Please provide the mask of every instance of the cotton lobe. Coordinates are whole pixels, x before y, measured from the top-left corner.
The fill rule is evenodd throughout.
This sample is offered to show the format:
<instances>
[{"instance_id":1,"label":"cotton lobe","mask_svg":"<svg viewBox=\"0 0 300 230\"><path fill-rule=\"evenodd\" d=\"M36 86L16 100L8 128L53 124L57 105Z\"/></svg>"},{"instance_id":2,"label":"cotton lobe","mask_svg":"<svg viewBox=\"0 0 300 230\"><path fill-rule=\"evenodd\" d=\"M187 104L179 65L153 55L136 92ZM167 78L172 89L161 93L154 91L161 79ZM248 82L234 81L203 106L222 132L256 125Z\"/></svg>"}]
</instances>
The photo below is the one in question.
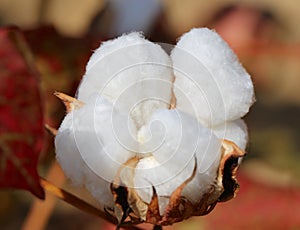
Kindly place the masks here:
<instances>
[{"instance_id":1,"label":"cotton lobe","mask_svg":"<svg viewBox=\"0 0 300 230\"><path fill-rule=\"evenodd\" d=\"M209 126L220 125L226 121L230 121L238 119L246 114L254 101L254 94L252 81L249 75L238 61L236 56L222 38L215 32L205 28L203 29L193 29L189 32L183 35L173 50L171 56L173 63L175 77L174 90L177 101L177 108L197 116L199 120Z\"/></svg>"}]
</instances>

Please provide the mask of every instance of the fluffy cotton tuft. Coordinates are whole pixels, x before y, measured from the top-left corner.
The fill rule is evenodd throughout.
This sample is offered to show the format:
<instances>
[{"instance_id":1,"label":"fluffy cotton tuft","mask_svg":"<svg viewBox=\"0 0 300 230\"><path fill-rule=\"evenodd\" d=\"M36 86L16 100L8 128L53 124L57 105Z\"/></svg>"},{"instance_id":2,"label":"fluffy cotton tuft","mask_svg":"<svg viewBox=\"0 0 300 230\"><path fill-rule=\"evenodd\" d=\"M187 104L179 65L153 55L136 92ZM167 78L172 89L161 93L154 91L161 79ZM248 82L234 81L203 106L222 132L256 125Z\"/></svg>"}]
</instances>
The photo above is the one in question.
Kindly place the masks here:
<instances>
[{"instance_id":1,"label":"fluffy cotton tuft","mask_svg":"<svg viewBox=\"0 0 300 230\"><path fill-rule=\"evenodd\" d=\"M200 124L197 119L187 114L175 109L176 110L160 110L154 113L148 124L140 130L140 134L146 142L140 145L143 153L152 152L152 157L143 159L138 163L135 178L135 184L141 197L147 202L151 201L152 193L151 185L155 186L159 198L163 203L164 197L170 197L171 193L192 174L196 158L197 164L197 172L193 183L199 186L199 190L190 189L188 185L186 190L193 190L185 196L195 202L199 199L215 177L220 158L220 148L221 144L219 140L211 131Z\"/></svg>"},{"instance_id":2,"label":"fluffy cotton tuft","mask_svg":"<svg viewBox=\"0 0 300 230\"><path fill-rule=\"evenodd\" d=\"M245 150L246 148L247 143L248 139L248 134L247 127L245 123L242 119L238 119L238 120L226 122L221 125L217 126L212 129L215 135L222 140L229 140L235 143L240 149Z\"/></svg>"},{"instance_id":3,"label":"fluffy cotton tuft","mask_svg":"<svg viewBox=\"0 0 300 230\"><path fill-rule=\"evenodd\" d=\"M232 51L222 38L215 32L205 28L193 29L182 36L171 54L176 79L174 86L174 90L177 101L177 108L196 116L202 123L209 127L222 124L225 121L229 121L237 119L245 115L254 101L254 96L253 85L250 76L240 64Z\"/></svg>"},{"instance_id":4,"label":"fluffy cotton tuft","mask_svg":"<svg viewBox=\"0 0 300 230\"><path fill-rule=\"evenodd\" d=\"M135 145L136 143L132 138L127 128L122 127L121 124L128 124L135 133L134 123L125 117L117 113L112 114L113 110L112 104L104 98L100 98L95 104L87 104L78 110L74 110L67 114L61 126L55 139L56 152L57 158L63 170L75 185L86 185L92 194L96 194L96 198L103 204L107 204L107 200L112 200L111 193L109 189L109 181L112 181L115 177L119 167L129 159L135 155L121 144L127 142L127 148L136 149ZM120 125L117 136L113 129L113 121L116 125ZM100 183L98 188L95 183Z\"/></svg>"},{"instance_id":5,"label":"fluffy cotton tuft","mask_svg":"<svg viewBox=\"0 0 300 230\"><path fill-rule=\"evenodd\" d=\"M166 53L159 45L152 43L144 38L140 33L134 32L110 41L105 42L95 51L87 65L85 75L78 89L78 99L84 102L94 99L91 95L97 93L99 98L103 96L112 102L115 108L120 110L125 113L129 113L139 127L143 125L144 121L148 119L152 112L159 108L168 108L171 96L172 80L172 66L170 58Z\"/></svg>"}]
</instances>

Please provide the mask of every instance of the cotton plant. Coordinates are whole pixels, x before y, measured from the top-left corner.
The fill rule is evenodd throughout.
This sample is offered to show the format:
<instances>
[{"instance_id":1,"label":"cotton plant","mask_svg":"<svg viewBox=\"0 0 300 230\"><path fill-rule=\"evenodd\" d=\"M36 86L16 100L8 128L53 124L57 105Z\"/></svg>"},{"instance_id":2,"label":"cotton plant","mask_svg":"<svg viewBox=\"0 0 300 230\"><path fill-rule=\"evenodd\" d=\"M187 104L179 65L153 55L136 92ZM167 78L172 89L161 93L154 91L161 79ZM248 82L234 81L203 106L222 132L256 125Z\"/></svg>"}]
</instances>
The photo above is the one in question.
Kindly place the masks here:
<instances>
[{"instance_id":1,"label":"cotton plant","mask_svg":"<svg viewBox=\"0 0 300 230\"><path fill-rule=\"evenodd\" d=\"M91 57L87 65L85 74L80 84L75 98L59 94L66 104L68 111L59 129L55 139L56 156L65 174L71 181L73 185L86 188L99 204L102 210L118 219L120 224L127 222L135 224L145 222L162 226L179 222L190 217L208 214L218 202L226 201L234 197L237 190L236 171L241 159L244 155L248 138L246 125L241 118L246 115L254 100L253 84L249 75L241 65L234 53L215 31L204 28L193 29L182 36L169 56L161 46L145 39L141 33L133 32L102 43Z\"/></svg>"}]
</instances>

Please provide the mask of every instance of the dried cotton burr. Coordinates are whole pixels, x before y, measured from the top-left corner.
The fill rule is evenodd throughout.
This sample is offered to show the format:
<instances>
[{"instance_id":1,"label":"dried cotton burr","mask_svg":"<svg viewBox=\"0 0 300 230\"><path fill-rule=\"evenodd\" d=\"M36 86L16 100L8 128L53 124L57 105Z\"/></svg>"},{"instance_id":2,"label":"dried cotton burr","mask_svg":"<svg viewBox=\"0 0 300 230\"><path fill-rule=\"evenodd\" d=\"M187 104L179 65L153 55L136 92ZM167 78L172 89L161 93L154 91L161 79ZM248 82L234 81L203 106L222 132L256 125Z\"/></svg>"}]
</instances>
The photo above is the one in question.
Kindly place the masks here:
<instances>
[{"instance_id":1,"label":"dried cotton burr","mask_svg":"<svg viewBox=\"0 0 300 230\"><path fill-rule=\"evenodd\" d=\"M251 78L238 61L236 56L217 33L205 28L193 29L181 37L169 56L160 46L145 39L140 33L134 32L103 43L94 53L87 64L86 72L78 89L76 99L59 94L67 104L68 112L59 129L55 142L57 159L66 175L74 185L85 187L99 203L102 209L117 218L120 224L127 222L134 224L145 222L157 225L169 225L194 216L206 215L220 202L226 201L234 197L238 187L235 177L239 159L243 157L248 138L246 125L241 118L247 113L254 100L254 92Z\"/></svg>"}]
</instances>

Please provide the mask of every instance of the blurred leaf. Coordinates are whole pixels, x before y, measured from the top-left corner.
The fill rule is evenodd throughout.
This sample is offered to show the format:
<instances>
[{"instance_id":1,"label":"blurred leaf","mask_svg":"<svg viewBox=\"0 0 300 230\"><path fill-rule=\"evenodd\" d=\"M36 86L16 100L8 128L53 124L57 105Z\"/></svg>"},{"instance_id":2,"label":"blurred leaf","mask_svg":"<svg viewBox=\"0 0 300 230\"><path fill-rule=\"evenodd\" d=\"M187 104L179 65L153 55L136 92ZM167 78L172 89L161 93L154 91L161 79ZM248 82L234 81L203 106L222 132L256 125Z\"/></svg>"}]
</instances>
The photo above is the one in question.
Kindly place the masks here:
<instances>
[{"instance_id":1,"label":"blurred leaf","mask_svg":"<svg viewBox=\"0 0 300 230\"><path fill-rule=\"evenodd\" d=\"M85 66L92 51L91 44L91 40L87 38L79 38L77 39L64 37L58 34L53 27L45 26L30 31L26 31L25 34L27 40L35 58L37 68L41 74L41 91L45 99L45 123L57 128L65 114L64 105L52 94L56 91L65 93L69 95L75 95L76 89L85 71Z\"/></svg>"},{"instance_id":2,"label":"blurred leaf","mask_svg":"<svg viewBox=\"0 0 300 230\"><path fill-rule=\"evenodd\" d=\"M219 204L212 213L205 218L208 229L239 229L250 230L254 229L258 230L269 229L277 230L286 229L300 229L300 189L288 187L278 187L267 185L253 181L242 173L239 173L240 190L238 193L236 198L229 202L223 204Z\"/></svg>"},{"instance_id":3,"label":"blurred leaf","mask_svg":"<svg viewBox=\"0 0 300 230\"><path fill-rule=\"evenodd\" d=\"M38 88L38 75L32 57L25 40L20 31L15 28L2 28L0 31L0 187L8 187L24 189L30 191L39 198L44 198L44 191L39 182L39 177L36 169L38 158L42 148L44 133L42 108L40 94Z\"/></svg>"},{"instance_id":4,"label":"blurred leaf","mask_svg":"<svg viewBox=\"0 0 300 230\"><path fill-rule=\"evenodd\" d=\"M58 128L61 121L65 115L65 107L58 98L53 95L56 91L65 93L69 95L75 95L76 89L85 70L85 66L92 51L91 44L91 39L85 38L69 38L61 36L52 26L45 26L23 32L32 51L37 69L41 75L40 88L44 101L44 122L54 128ZM53 154L54 150L53 139L52 135L46 135L43 152L40 159L45 163L45 162L53 160Z\"/></svg>"}]
</instances>

